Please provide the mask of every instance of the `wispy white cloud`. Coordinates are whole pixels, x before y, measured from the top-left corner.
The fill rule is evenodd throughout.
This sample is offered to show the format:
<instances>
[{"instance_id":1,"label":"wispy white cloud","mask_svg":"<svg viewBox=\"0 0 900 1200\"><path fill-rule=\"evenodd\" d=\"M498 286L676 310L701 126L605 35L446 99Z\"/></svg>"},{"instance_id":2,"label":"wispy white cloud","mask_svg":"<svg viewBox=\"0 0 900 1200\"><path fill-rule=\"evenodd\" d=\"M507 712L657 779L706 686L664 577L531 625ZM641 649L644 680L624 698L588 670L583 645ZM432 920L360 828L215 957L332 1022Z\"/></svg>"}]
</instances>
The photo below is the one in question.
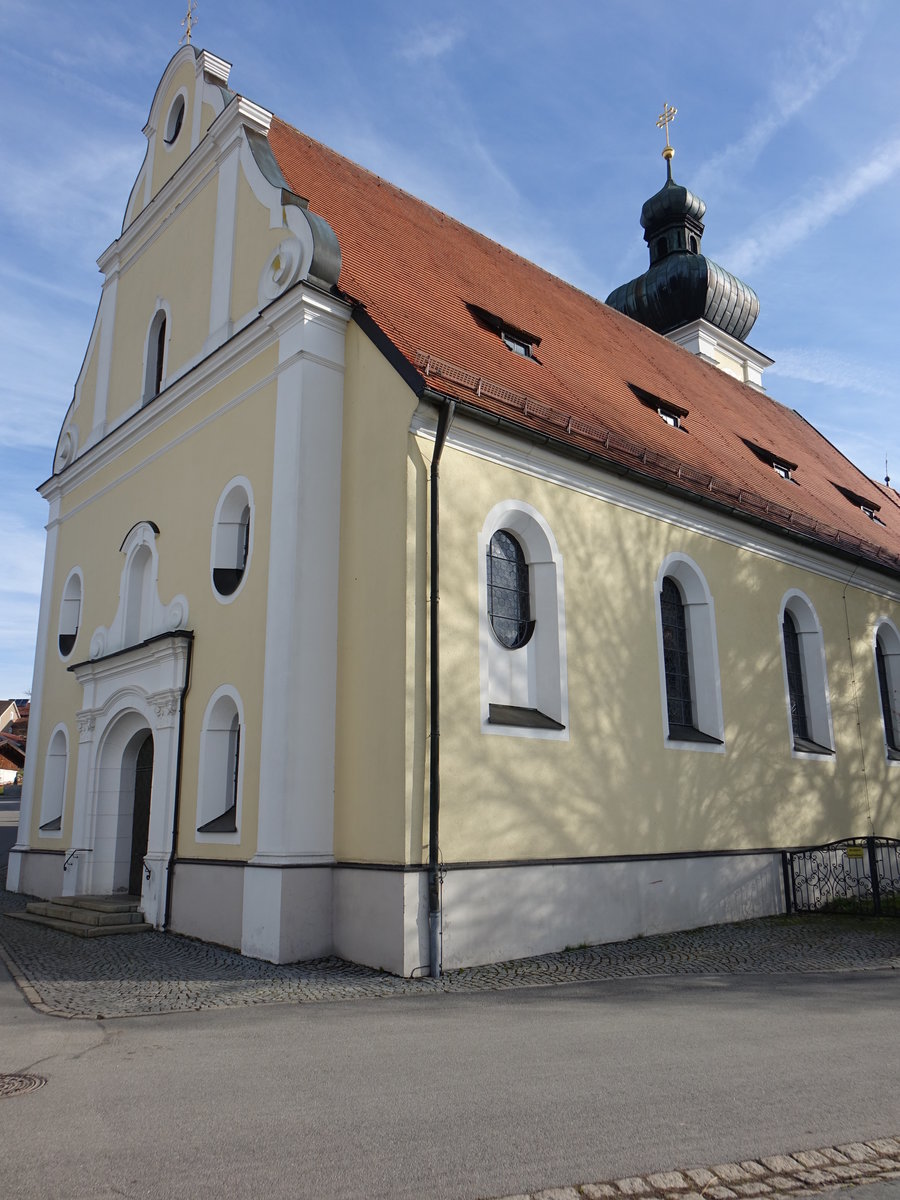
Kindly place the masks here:
<instances>
[{"instance_id":1,"label":"wispy white cloud","mask_svg":"<svg viewBox=\"0 0 900 1200\"><path fill-rule=\"evenodd\" d=\"M887 370L856 359L848 358L823 347L772 349L775 364L767 370L767 376L781 376L833 388L871 395L877 397L893 397L896 393L896 376Z\"/></svg>"},{"instance_id":2,"label":"wispy white cloud","mask_svg":"<svg viewBox=\"0 0 900 1200\"><path fill-rule=\"evenodd\" d=\"M783 51L775 61L770 94L755 111L750 127L742 136L700 167L695 178L696 187L701 191L713 189L724 176L732 176L738 168L749 169L776 134L813 102L816 98L856 56L862 44L866 27L865 16L872 6L859 0L842 0L827 9L820 10L798 41Z\"/></svg>"},{"instance_id":3,"label":"wispy white cloud","mask_svg":"<svg viewBox=\"0 0 900 1200\"><path fill-rule=\"evenodd\" d=\"M766 262L779 257L823 227L834 218L847 212L868 193L892 179L900 170L900 135L896 135L875 150L868 159L842 177L809 183L804 188L804 198L792 201L779 216L768 215L751 233L723 252L722 259L739 275L752 272Z\"/></svg>"},{"instance_id":4,"label":"wispy white cloud","mask_svg":"<svg viewBox=\"0 0 900 1200\"><path fill-rule=\"evenodd\" d=\"M420 28L409 34L399 47L397 52L399 57L409 62L420 62L437 59L449 53L459 44L463 37L463 29L458 25L441 23Z\"/></svg>"}]
</instances>

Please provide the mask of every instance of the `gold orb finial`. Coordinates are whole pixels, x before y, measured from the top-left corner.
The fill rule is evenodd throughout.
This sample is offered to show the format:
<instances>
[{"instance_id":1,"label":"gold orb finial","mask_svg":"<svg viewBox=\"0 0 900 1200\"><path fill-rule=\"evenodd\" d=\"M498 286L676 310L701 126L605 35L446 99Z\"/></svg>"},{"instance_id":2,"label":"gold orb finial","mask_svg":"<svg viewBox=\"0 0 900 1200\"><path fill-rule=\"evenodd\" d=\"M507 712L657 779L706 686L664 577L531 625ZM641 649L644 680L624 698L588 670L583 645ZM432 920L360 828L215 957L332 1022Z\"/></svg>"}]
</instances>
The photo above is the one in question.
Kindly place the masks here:
<instances>
[{"instance_id":1,"label":"gold orb finial","mask_svg":"<svg viewBox=\"0 0 900 1200\"><path fill-rule=\"evenodd\" d=\"M678 111L676 107L672 106L665 101L663 111L659 116L656 123L658 128L665 129L666 144L662 151L662 156L667 162L671 162L675 152L669 141L668 126L674 118Z\"/></svg>"}]
</instances>

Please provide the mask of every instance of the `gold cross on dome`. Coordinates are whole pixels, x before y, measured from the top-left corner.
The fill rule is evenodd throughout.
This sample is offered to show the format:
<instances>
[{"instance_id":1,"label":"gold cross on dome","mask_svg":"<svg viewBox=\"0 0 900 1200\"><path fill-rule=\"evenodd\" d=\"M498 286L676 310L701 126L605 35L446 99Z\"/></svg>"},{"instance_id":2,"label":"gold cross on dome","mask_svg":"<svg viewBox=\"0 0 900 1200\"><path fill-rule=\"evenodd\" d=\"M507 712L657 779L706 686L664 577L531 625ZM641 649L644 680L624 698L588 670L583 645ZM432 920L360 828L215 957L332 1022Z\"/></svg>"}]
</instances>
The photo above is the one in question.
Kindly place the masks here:
<instances>
[{"instance_id":1,"label":"gold cross on dome","mask_svg":"<svg viewBox=\"0 0 900 1200\"><path fill-rule=\"evenodd\" d=\"M178 44L190 44L193 26L200 20L194 15L196 8L195 0L188 0L187 14L180 24L185 30L185 32Z\"/></svg>"},{"instance_id":2,"label":"gold cross on dome","mask_svg":"<svg viewBox=\"0 0 900 1200\"><path fill-rule=\"evenodd\" d=\"M662 152L662 156L669 161L674 155L674 149L670 144L669 140L668 127L678 111L676 107L670 105L666 102L664 105L663 111L659 116L656 123L658 128L664 129L666 138L666 145Z\"/></svg>"}]
</instances>

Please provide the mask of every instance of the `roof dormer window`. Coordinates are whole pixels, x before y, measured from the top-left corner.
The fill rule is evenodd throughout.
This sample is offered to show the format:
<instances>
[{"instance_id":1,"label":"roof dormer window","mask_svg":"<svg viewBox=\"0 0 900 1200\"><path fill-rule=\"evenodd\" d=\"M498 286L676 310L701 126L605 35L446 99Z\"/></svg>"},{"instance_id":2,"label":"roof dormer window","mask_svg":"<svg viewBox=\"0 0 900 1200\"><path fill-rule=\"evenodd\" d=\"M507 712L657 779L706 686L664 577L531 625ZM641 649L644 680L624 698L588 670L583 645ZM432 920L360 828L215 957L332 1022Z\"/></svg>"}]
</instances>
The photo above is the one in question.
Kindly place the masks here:
<instances>
[{"instance_id":1,"label":"roof dormer window","mask_svg":"<svg viewBox=\"0 0 900 1200\"><path fill-rule=\"evenodd\" d=\"M747 439L741 439L744 443L760 461L771 467L779 477L787 481L797 483L792 473L797 469L797 464L778 454Z\"/></svg>"},{"instance_id":2,"label":"roof dormer window","mask_svg":"<svg viewBox=\"0 0 900 1200\"><path fill-rule=\"evenodd\" d=\"M670 401L664 399L636 385L629 383L629 388L637 398L644 406L655 410L659 417L669 426L676 429L684 429L683 420L688 416L689 410Z\"/></svg>"},{"instance_id":3,"label":"roof dormer window","mask_svg":"<svg viewBox=\"0 0 900 1200\"><path fill-rule=\"evenodd\" d=\"M497 334L508 349L521 357L528 358L538 362L535 352L541 341L540 337L512 324L503 318L469 302L465 302L468 309L479 324Z\"/></svg>"},{"instance_id":4,"label":"roof dormer window","mask_svg":"<svg viewBox=\"0 0 900 1200\"><path fill-rule=\"evenodd\" d=\"M533 357L533 343L525 341L503 330L500 335L503 342L511 351L523 357L529 358Z\"/></svg>"},{"instance_id":5,"label":"roof dormer window","mask_svg":"<svg viewBox=\"0 0 900 1200\"><path fill-rule=\"evenodd\" d=\"M879 517L880 505L872 500L841 485L833 484L838 491L864 514L867 518L880 525L884 526L885 522Z\"/></svg>"},{"instance_id":6,"label":"roof dormer window","mask_svg":"<svg viewBox=\"0 0 900 1200\"><path fill-rule=\"evenodd\" d=\"M860 505L860 509L866 517L878 524L883 526L885 523L878 516L873 508L864 503Z\"/></svg>"}]
</instances>

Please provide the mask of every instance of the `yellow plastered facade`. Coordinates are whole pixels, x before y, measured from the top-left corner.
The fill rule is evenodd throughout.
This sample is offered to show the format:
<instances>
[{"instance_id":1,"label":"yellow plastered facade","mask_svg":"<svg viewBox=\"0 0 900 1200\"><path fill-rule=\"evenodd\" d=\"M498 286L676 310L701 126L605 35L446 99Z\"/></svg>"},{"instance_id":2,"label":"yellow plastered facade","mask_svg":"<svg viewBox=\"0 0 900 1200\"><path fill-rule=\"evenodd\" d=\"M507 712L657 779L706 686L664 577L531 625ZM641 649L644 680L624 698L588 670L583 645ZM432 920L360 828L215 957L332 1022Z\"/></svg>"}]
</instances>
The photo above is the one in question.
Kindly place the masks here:
<instances>
[{"instance_id":1,"label":"yellow plastered facade","mask_svg":"<svg viewBox=\"0 0 900 1200\"><path fill-rule=\"evenodd\" d=\"M446 861L677 853L811 844L869 831L900 832L890 799L896 767L886 761L874 659L874 635L878 619L900 620L900 605L852 586L846 587L834 579L551 482L450 449L442 461L441 562L441 675L442 849ZM556 536L564 565L570 738L559 743L480 734L477 535L491 507L504 498L524 501L540 511ZM658 572L671 553L686 554L704 574L714 602L725 738L724 753L669 747L661 695L656 613ZM793 588L804 592L816 610L824 641L836 754L815 759L793 757L781 648L781 615L784 598Z\"/></svg>"}]
</instances>

